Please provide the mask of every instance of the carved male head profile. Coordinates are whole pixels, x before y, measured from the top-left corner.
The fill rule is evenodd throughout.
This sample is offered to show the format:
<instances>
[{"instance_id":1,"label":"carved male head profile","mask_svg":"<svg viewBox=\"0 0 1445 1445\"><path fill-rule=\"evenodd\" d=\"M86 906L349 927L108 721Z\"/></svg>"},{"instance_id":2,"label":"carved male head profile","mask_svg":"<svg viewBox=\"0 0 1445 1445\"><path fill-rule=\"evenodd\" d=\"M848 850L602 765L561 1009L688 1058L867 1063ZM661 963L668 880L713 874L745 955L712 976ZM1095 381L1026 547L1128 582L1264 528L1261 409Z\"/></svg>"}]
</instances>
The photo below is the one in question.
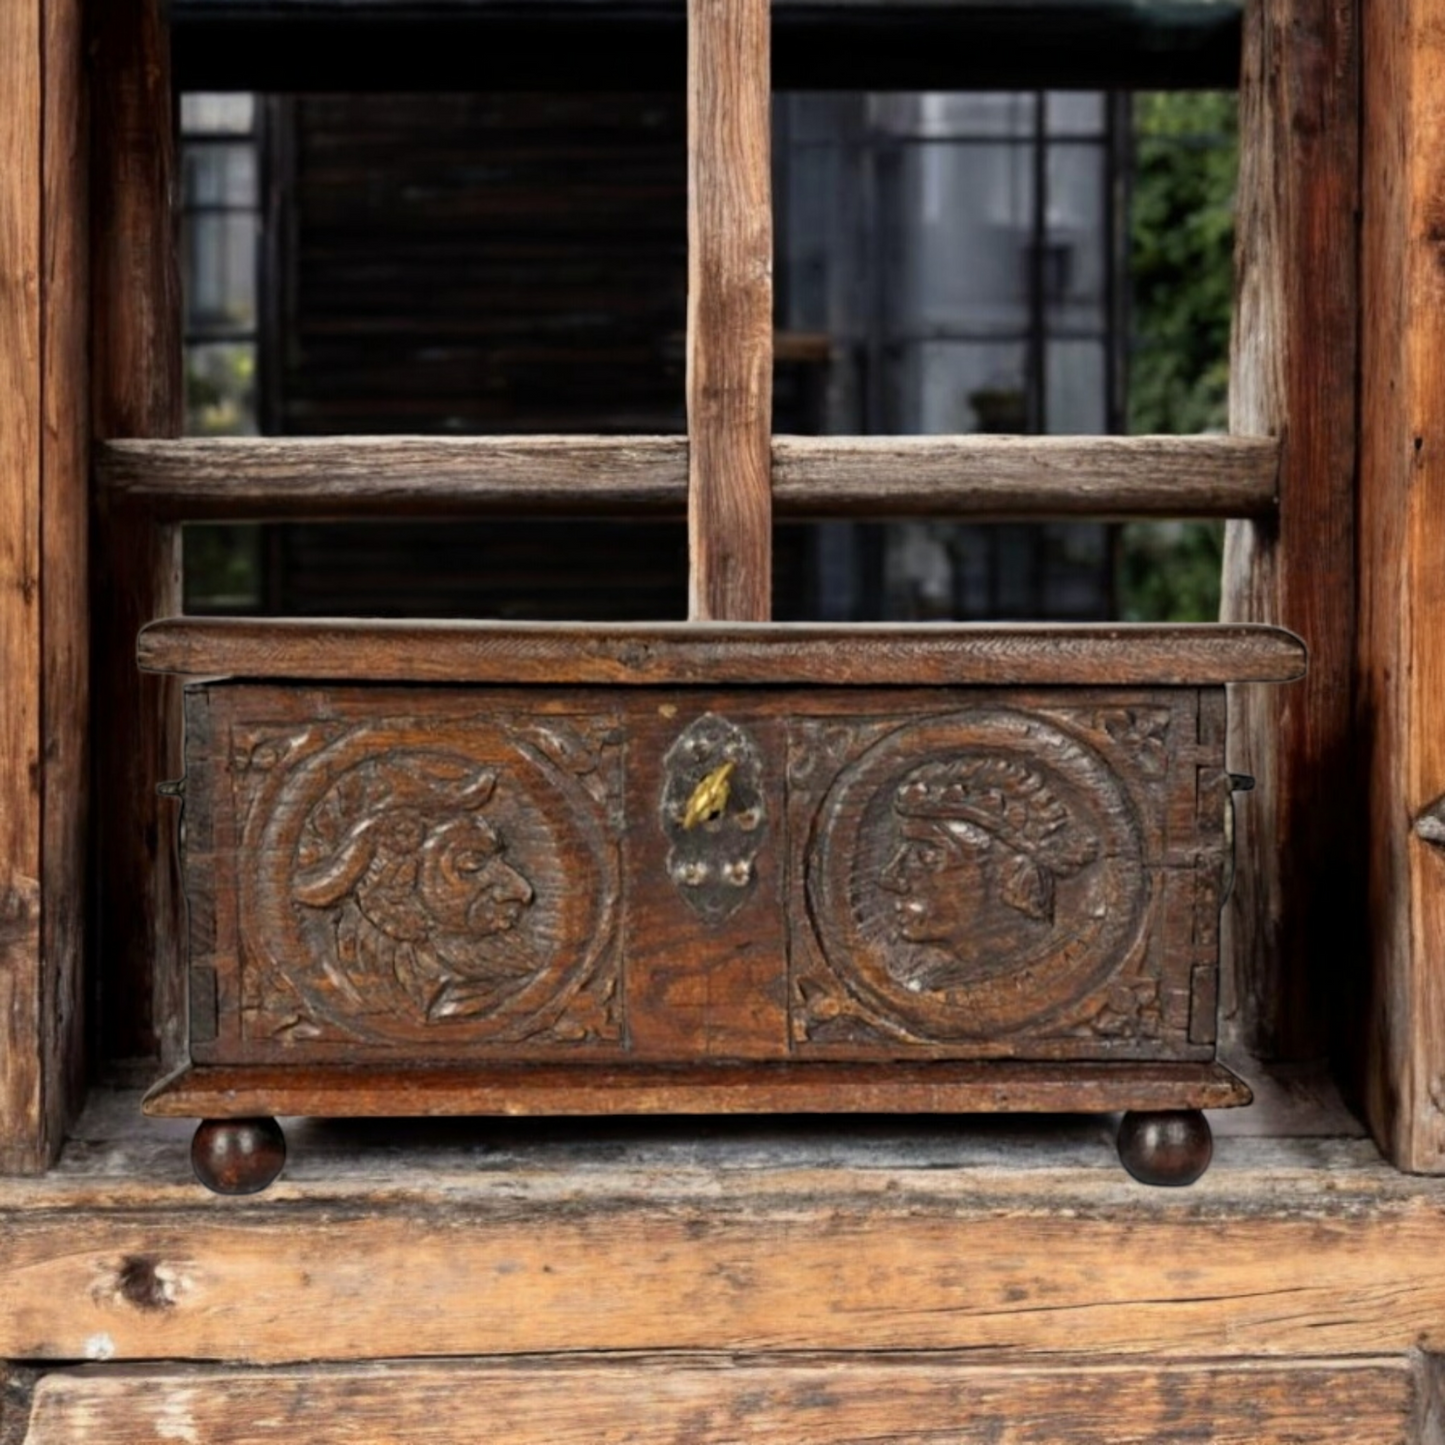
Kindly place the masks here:
<instances>
[{"instance_id":1,"label":"carved male head profile","mask_svg":"<svg viewBox=\"0 0 1445 1445\"><path fill-rule=\"evenodd\" d=\"M908 773L895 789L892 810L897 823L897 844L879 882L896 897L894 910L897 933L906 942L932 944L964 957L1019 947L1033 926L1053 924L1056 880L1079 872L1097 856L1100 843L1038 767L1020 758L991 754L969 754L922 764Z\"/></svg>"}]
</instances>

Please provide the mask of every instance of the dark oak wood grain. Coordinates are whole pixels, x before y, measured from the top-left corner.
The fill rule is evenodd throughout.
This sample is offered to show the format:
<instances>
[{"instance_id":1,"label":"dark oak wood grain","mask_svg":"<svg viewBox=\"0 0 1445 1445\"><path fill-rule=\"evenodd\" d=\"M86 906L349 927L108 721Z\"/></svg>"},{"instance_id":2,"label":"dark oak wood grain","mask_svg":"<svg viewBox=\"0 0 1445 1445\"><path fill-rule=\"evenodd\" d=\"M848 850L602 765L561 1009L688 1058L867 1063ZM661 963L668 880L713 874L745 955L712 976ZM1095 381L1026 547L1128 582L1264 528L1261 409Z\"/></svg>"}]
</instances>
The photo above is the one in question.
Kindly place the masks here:
<instances>
[{"instance_id":1,"label":"dark oak wood grain","mask_svg":"<svg viewBox=\"0 0 1445 1445\"><path fill-rule=\"evenodd\" d=\"M915 1059L1213 1060L1219 911L1226 855L1222 688L625 690L292 686L257 682L188 690L185 853L191 960L191 1059L202 1064L556 1063L575 1067L804 1059L886 1066Z\"/></svg>"},{"instance_id":2,"label":"dark oak wood grain","mask_svg":"<svg viewBox=\"0 0 1445 1445\"><path fill-rule=\"evenodd\" d=\"M1364 1095L1370 1123L1390 1156L1404 1169L1445 1171L1445 1114L1441 1108L1445 1057L1445 978L1440 947L1445 934L1445 855L1430 822L1445 789L1445 733L1440 706L1445 693L1445 600L1440 562L1445 540L1445 434L1436 404L1445 375L1445 317L1440 306L1441 226L1445 210L1445 180L1427 135L1436 123L1445 76L1445 37L1430 7L1408 3L1366 9L1364 295L1362 380L1360 714L1368 773L1367 811L1368 953L1372 977Z\"/></svg>"},{"instance_id":3,"label":"dark oak wood grain","mask_svg":"<svg viewBox=\"0 0 1445 1445\"><path fill-rule=\"evenodd\" d=\"M1355 585L1358 149L1359 139L1357 6L1335 0L1274 0L1247 5L1240 97L1241 159L1230 412L1230 430L1280 439L1279 517L1232 524L1227 536L1222 616L1226 621L1279 623L1299 633L1311 651L1310 679L1289 699L1264 690L1238 688L1232 697L1231 745L1236 767L1258 778L1254 804L1240 823L1238 881L1228 913L1229 953L1236 961L1236 1026L1261 1054L1284 1058L1315 1058L1360 1015L1349 972L1358 944L1361 900L1352 693Z\"/></svg>"},{"instance_id":4,"label":"dark oak wood grain","mask_svg":"<svg viewBox=\"0 0 1445 1445\"><path fill-rule=\"evenodd\" d=\"M123 440L99 445L96 476L115 506L133 507L161 520L458 516L490 514L680 516L686 508L688 443L681 437L524 437L471 438L391 437ZM773 514L790 519L921 515L985 520L1062 516L1171 517L1265 516L1275 508L1279 443L1271 437L990 437L811 438L776 436L772 442Z\"/></svg>"},{"instance_id":5,"label":"dark oak wood grain","mask_svg":"<svg viewBox=\"0 0 1445 1445\"><path fill-rule=\"evenodd\" d=\"M134 636L147 621L180 610L180 529L110 509L100 494L93 531L94 856L97 869L97 946L105 959L99 1026L105 1052L119 1057L175 1056L180 1046L185 984L181 965L182 903L172 835L174 806L157 795L158 784L180 775L180 697L173 679L137 675L131 661ZM168 32L160 0L116 0L93 10L92 324L92 424L96 437L175 437L182 429L180 294L173 200L174 154Z\"/></svg>"},{"instance_id":6,"label":"dark oak wood grain","mask_svg":"<svg viewBox=\"0 0 1445 1445\"><path fill-rule=\"evenodd\" d=\"M770 10L768 0L688 0L688 251L687 388L689 447L689 615L694 619L766 620L771 614L771 513L770 446L773 370L773 241L770 144Z\"/></svg>"},{"instance_id":7,"label":"dark oak wood grain","mask_svg":"<svg viewBox=\"0 0 1445 1445\"><path fill-rule=\"evenodd\" d=\"M193 1066L170 1077L146 1095L145 1111L158 1117L213 1118L306 1114L333 1118L439 1116L603 1116L615 1114L856 1113L941 1113L1108 1112L1126 1109L1227 1108L1249 1104L1250 1090L1223 1066L1209 1063L1043 1063L987 1061L891 1065L887 1070L844 1064L708 1064L690 1066L504 1065L489 1067Z\"/></svg>"},{"instance_id":8,"label":"dark oak wood grain","mask_svg":"<svg viewBox=\"0 0 1445 1445\"><path fill-rule=\"evenodd\" d=\"M1418 1400L1413 1368L1405 1361L1279 1362L1255 1368L1217 1363L1135 1363L1120 1367L1084 1357L1049 1364L981 1363L954 1355L891 1360L806 1356L745 1362L732 1358L440 1362L264 1372L155 1365L136 1371L100 1367L44 1375L35 1388L25 1445L146 1445L184 1422L211 1445L260 1445L303 1437L317 1445L350 1445L385 1438L437 1445L481 1436L498 1445L759 1445L784 1440L828 1441L840 1445L915 1445L934 1439L1009 1445L1230 1445L1247 1440L1259 1445L1343 1445L1410 1438Z\"/></svg>"},{"instance_id":9,"label":"dark oak wood grain","mask_svg":"<svg viewBox=\"0 0 1445 1445\"><path fill-rule=\"evenodd\" d=\"M679 684L788 683L821 685L1008 684L1204 685L1240 681L1286 681L1303 676L1307 656L1299 639L1280 629L1260 627L1117 625L1036 626L875 624L848 627L810 624L593 626L322 620L169 619L151 624L141 633L137 654L144 670L196 676L432 682Z\"/></svg>"}]
</instances>

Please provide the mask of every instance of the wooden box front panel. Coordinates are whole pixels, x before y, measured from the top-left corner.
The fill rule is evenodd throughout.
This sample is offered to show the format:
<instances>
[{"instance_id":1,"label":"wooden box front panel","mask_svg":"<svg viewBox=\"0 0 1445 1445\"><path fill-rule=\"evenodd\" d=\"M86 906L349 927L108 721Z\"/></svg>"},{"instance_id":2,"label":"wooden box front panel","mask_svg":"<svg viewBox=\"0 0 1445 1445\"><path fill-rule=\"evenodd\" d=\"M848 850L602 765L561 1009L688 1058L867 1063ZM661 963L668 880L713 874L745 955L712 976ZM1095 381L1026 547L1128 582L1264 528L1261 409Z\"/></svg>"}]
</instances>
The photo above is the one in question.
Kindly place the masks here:
<instances>
[{"instance_id":1,"label":"wooden box front panel","mask_svg":"<svg viewBox=\"0 0 1445 1445\"><path fill-rule=\"evenodd\" d=\"M188 689L184 853L190 911L192 1056L198 1063L596 1059L599 1063L830 1058L1209 1059L1213 1055L1219 897L1224 853L1223 689L513 689L202 684Z\"/></svg>"}]
</instances>

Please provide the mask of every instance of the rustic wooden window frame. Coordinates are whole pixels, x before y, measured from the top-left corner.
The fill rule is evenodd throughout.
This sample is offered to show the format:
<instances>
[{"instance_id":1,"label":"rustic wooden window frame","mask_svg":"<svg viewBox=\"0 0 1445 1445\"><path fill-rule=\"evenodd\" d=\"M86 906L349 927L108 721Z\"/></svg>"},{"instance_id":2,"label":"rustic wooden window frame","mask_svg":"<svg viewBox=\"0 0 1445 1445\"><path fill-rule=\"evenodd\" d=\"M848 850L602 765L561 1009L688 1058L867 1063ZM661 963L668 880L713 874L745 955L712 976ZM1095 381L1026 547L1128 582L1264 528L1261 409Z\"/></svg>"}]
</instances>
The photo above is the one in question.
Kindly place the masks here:
<instances>
[{"instance_id":1,"label":"rustic wooden window frame","mask_svg":"<svg viewBox=\"0 0 1445 1445\"><path fill-rule=\"evenodd\" d=\"M58 1168L45 1170L81 1097L88 656L96 654L95 755L128 764L137 739L162 739L161 692L113 693L136 676L100 563L85 565L91 496L107 496L95 535L136 547L130 590L156 603L179 489L137 479L135 500L113 495L96 438L167 436L169 366L164 56L153 0L16 0L0 7L0 846L0 1166L42 1178L0 1177L0 1438L136 1443L188 1429L210 1440L488 1437L506 1423L509 1443L651 1430L650 1438L887 1438L912 1429L1078 1438L1434 1439L1445 1394L1445 1182L1402 1176L1334 1120L1233 1118L1262 1136L1228 1138L1207 1181L1183 1193L1135 1189L1099 1161L1106 1144L1077 1126L818 1131L742 1125L731 1131L503 1139L483 1156L467 1129L407 1140L409 1162L314 1125L324 1155L257 1202L201 1198L184 1165L184 1134L135 1122L135 1093L97 1088ZM1316 682L1276 713L1239 699L1258 752L1277 734L1255 803L1257 887L1239 926L1261 929L1242 995L1296 1000L1254 1015L1251 1027L1276 1052L1313 1053L1339 1003L1379 1135L1409 1168L1439 1168L1435 1091L1441 1060L1439 799L1445 765L1429 735L1445 643L1437 565L1445 445L1434 359L1445 353L1435 123L1445 86L1445 39L1427 0L1264 0L1253 10L1245 82L1251 204L1244 210L1235 423L1279 438L1281 508L1230 543L1235 612L1299 625L1315 648ZM145 936L123 944L111 914L90 935L101 968L125 952L147 969L140 1052L153 1056L150 949L166 916L149 902L134 911ZM637 495L679 513L687 484L677 458ZM122 774L107 796L138 800L129 828L144 841L160 809ZM507 490L471 479L453 505L484 510ZM295 459L266 452L268 491L277 506ZM139 732L104 740L125 703ZM87 159L88 105L102 141ZM1027 462L1036 481L1060 452Z\"/></svg>"},{"instance_id":2,"label":"rustic wooden window frame","mask_svg":"<svg viewBox=\"0 0 1445 1445\"><path fill-rule=\"evenodd\" d=\"M746 191L747 227L716 226L724 187L694 186L694 263L721 244L718 273L747 280L736 295L694 281L691 443L553 443L554 449L461 444L441 500L420 495L436 456L404 454L404 444L381 444L354 465L364 473L388 446L403 445L386 488L364 485L344 502L284 443L254 443L239 490L220 484L241 453L209 452L201 463L181 443L168 40L155 0L11 4L3 16L6 334L0 347L1 654L7 675L34 679L8 711L0 756L0 1167L33 1172L50 1164L84 1093L87 872L97 886L88 944L95 971L121 982L106 1053L173 1060L181 1048L181 922L168 804L155 789L178 772L176 687L132 663L138 627L178 608L178 517L486 511L526 495L556 497L582 455L610 479L590 490L597 510L678 510L685 459L695 526L710 537L740 495L739 546L717 551L697 543L692 609L698 618L757 616L771 506L798 516L937 509L941 496L963 516L1058 514L1084 509L1060 468L1126 478L1123 492L1089 493L1089 510L1231 516L1226 615L1301 631L1312 647L1309 683L1293 692L1239 689L1235 765L1261 779L1242 829L1241 886L1231 916L1236 1021L1260 1056L1308 1058L1333 1045L1354 1070L1373 1125L1397 1162L1416 1169L1445 1168L1436 1081L1445 1074L1445 1030L1436 1023L1438 948L1428 941L1445 911L1445 879L1429 831L1412 824L1445 792L1445 759L1419 720L1427 716L1443 630L1424 568L1435 531L1427 503L1436 452L1428 413L1440 309L1432 298L1429 166L1422 155L1438 49L1416 2L1257 0L1248 10L1241 98L1245 139L1231 438L1194 444L981 439L944 455L934 441L885 443L770 438L766 424L770 319L758 302L768 259L758 192ZM694 88L719 156L738 145L754 175L766 86L748 86L744 111ZM1169 461L1224 480L1180 497L1150 477ZM704 332L736 333L726 376ZM726 8L730 24L754 26L759 0ZM723 468L742 468L742 487L721 491Z\"/></svg>"}]
</instances>

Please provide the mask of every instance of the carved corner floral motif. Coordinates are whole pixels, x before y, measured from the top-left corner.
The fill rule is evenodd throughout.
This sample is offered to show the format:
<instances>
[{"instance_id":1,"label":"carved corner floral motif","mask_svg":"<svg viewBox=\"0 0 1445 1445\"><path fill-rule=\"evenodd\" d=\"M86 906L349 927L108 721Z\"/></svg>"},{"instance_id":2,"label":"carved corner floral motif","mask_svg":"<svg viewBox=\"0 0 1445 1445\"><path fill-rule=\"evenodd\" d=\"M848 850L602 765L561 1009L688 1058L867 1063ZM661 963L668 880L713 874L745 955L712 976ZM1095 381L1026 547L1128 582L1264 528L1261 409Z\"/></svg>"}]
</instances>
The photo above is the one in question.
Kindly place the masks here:
<instances>
[{"instance_id":1,"label":"carved corner floral motif","mask_svg":"<svg viewBox=\"0 0 1445 1445\"><path fill-rule=\"evenodd\" d=\"M1119 981L1110 988L1103 1008L1081 1031L1109 1039L1158 1039L1163 1031L1163 1018L1157 978L1138 977Z\"/></svg>"},{"instance_id":2,"label":"carved corner floral motif","mask_svg":"<svg viewBox=\"0 0 1445 1445\"><path fill-rule=\"evenodd\" d=\"M1102 709L1097 719L1101 728L1115 744L1130 754L1139 771L1147 777L1156 778L1166 773L1168 762L1168 732L1173 715L1166 709L1158 708Z\"/></svg>"}]
</instances>

